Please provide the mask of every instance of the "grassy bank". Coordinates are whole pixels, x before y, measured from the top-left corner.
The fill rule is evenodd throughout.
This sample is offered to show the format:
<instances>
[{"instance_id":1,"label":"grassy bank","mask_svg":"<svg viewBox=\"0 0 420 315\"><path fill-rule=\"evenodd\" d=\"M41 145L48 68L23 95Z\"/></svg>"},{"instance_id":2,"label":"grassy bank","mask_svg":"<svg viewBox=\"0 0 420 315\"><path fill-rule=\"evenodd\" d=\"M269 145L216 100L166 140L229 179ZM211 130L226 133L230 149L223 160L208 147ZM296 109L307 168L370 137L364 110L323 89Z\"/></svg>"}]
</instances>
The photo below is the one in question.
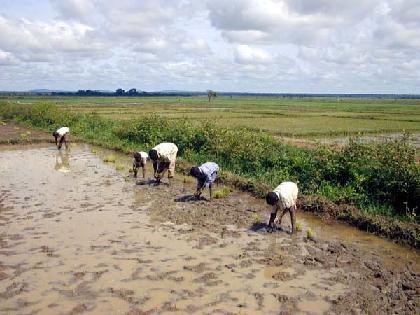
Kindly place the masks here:
<instances>
[{"instance_id":1,"label":"grassy bank","mask_svg":"<svg viewBox=\"0 0 420 315\"><path fill-rule=\"evenodd\" d=\"M284 180L298 181L303 196L317 196L335 205L351 205L358 209L361 217L384 216L396 222L419 223L418 208L420 201L420 165L415 159L415 149L407 143L405 138L395 141L373 144L363 144L353 141L338 151L323 147L309 150L280 143L267 133L241 129L224 128L205 121L201 124L192 123L186 119L172 120L155 115L151 115L132 120L113 120L86 113L73 113L50 104L24 105L0 103L0 114L4 119L21 121L32 126L52 131L59 126L68 125L74 135L86 141L127 152L142 149L147 150L159 142L168 141L178 144L180 157L191 163L199 163L209 160L217 161L221 167L230 174L229 178L243 189L263 195L268 187L274 187ZM418 240L418 228L409 234L412 239Z\"/></svg>"}]
</instances>

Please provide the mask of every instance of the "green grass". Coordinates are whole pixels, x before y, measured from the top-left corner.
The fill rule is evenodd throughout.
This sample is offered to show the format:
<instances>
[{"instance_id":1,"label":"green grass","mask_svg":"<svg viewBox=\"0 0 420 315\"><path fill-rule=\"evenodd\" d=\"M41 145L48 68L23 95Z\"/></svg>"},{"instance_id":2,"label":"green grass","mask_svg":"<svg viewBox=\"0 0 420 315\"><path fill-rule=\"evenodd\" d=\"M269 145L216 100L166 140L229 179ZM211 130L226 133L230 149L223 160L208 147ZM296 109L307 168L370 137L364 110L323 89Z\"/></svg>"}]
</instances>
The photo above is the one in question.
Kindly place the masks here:
<instances>
[{"instance_id":1,"label":"green grass","mask_svg":"<svg viewBox=\"0 0 420 315\"><path fill-rule=\"evenodd\" d=\"M275 135L290 136L305 138L320 138L346 135L400 133L407 131L414 133L420 133L420 100L341 99L333 98L301 98L255 97L219 97L208 103L207 97L70 97L10 97L3 99L20 106L42 102L53 103L74 113L95 113L101 117L122 120L129 120L143 117L156 113L163 117L173 120L188 118L199 125L208 120L212 120L222 127L245 127L255 130L263 130Z\"/></svg>"}]
</instances>

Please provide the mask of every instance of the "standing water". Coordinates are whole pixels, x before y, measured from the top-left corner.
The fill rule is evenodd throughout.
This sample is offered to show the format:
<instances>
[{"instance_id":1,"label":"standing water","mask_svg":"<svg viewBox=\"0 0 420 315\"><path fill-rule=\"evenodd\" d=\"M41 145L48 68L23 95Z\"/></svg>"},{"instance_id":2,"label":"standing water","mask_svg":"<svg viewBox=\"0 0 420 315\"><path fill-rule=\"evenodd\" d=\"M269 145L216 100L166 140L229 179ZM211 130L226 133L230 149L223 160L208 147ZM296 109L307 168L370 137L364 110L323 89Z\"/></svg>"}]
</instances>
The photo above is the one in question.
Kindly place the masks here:
<instances>
[{"instance_id":1,"label":"standing water","mask_svg":"<svg viewBox=\"0 0 420 315\"><path fill-rule=\"evenodd\" d=\"M53 147L3 147L0 151L0 313L9 314L246 314L278 314L282 311L297 314L320 314L337 310L354 291L354 284L365 270L358 266L366 263L359 258L368 250L374 257L367 255L365 259L378 259L397 268L409 265L412 273L419 271L417 253L372 236L341 225L326 226L315 217L298 213L298 218L306 229L309 225L322 238L326 238L334 243L306 241L303 232L294 237L284 232L269 234L250 231L247 219L265 221L263 209L269 211L262 202L242 193L235 192L225 200L203 201L192 201L184 197L193 193L194 185L187 180L176 180L167 185L167 180L159 186L149 185L137 185L135 180L124 177L129 163L127 156L115 154L119 168L113 163L104 163L98 154L93 154L89 146L79 145L59 152ZM362 311L359 304L349 301L356 313ZM283 225L287 230L288 219L286 215ZM354 251L350 243L359 244Z\"/></svg>"}]
</instances>

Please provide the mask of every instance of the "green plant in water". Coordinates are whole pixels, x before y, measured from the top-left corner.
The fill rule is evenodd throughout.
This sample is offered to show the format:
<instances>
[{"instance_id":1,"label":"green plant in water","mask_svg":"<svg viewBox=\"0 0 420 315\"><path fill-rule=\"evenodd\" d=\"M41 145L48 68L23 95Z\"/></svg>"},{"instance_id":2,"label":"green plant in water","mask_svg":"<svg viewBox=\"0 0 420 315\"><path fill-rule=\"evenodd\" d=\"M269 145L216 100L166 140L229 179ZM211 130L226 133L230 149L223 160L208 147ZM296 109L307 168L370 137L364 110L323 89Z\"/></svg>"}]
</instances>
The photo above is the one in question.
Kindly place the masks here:
<instances>
[{"instance_id":1,"label":"green plant in water","mask_svg":"<svg viewBox=\"0 0 420 315\"><path fill-rule=\"evenodd\" d=\"M224 186L221 190L216 191L214 194L214 198L216 199L220 199L225 198L229 195L230 195L231 191L232 190L228 187Z\"/></svg>"},{"instance_id":2,"label":"green plant in water","mask_svg":"<svg viewBox=\"0 0 420 315\"><path fill-rule=\"evenodd\" d=\"M315 235L314 231L310 228L308 228L307 233L306 235L308 239L313 239Z\"/></svg>"},{"instance_id":3,"label":"green plant in water","mask_svg":"<svg viewBox=\"0 0 420 315\"><path fill-rule=\"evenodd\" d=\"M105 162L111 163L115 163L116 158L115 157L114 155L108 155L102 160Z\"/></svg>"},{"instance_id":4,"label":"green plant in water","mask_svg":"<svg viewBox=\"0 0 420 315\"><path fill-rule=\"evenodd\" d=\"M297 222L295 228L295 229L297 232L301 232L302 230L302 226L301 222Z\"/></svg>"}]
</instances>

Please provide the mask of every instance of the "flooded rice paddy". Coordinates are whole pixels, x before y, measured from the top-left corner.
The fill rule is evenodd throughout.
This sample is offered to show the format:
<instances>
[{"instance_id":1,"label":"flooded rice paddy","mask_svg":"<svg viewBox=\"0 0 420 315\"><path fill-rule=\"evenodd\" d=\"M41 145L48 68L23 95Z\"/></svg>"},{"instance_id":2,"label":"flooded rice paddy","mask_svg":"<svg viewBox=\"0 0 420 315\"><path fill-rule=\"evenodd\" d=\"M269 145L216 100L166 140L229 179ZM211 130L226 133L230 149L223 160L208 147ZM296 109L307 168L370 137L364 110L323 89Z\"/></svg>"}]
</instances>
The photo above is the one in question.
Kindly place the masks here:
<instances>
[{"instance_id":1,"label":"flooded rice paddy","mask_svg":"<svg viewBox=\"0 0 420 315\"><path fill-rule=\"evenodd\" d=\"M52 146L0 147L0 314L309 314L364 313L368 311L414 313L419 310L419 262L417 253L373 236L339 224L327 224L312 216L298 212L304 231L310 226L317 234L316 242L306 240L304 232L291 236L288 232L289 217L284 217L283 230L270 234L256 228L265 221L269 211L262 201L240 192L233 192L227 199L191 201L189 197L194 191L194 182L177 173L177 179L155 186L127 177L131 158L112 152L117 158L116 163L103 163L103 156L111 152L84 145L74 145L68 150L58 151Z\"/></svg>"}]
</instances>

